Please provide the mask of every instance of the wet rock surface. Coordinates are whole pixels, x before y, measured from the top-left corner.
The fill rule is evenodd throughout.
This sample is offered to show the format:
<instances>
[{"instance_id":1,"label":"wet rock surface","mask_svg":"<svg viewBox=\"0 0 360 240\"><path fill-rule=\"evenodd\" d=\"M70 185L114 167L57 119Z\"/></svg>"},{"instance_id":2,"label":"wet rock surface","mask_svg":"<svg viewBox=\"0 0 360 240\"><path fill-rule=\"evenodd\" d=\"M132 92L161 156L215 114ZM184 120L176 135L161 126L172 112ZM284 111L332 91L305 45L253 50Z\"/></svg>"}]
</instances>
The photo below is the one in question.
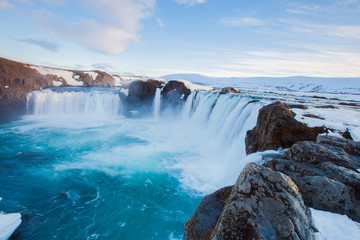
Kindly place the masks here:
<instances>
[{"instance_id":1,"label":"wet rock surface","mask_svg":"<svg viewBox=\"0 0 360 240\"><path fill-rule=\"evenodd\" d=\"M178 81L173 80L166 83L161 92L165 104L176 105L182 104L187 98L191 93L191 90L185 86L184 82Z\"/></svg>"},{"instance_id":2,"label":"wet rock surface","mask_svg":"<svg viewBox=\"0 0 360 240\"><path fill-rule=\"evenodd\" d=\"M132 104L137 104L142 103L142 102L151 100L151 102L154 97L156 92L156 89L162 85L162 81L152 80L150 79L146 81L138 80L123 85L121 88L124 89L128 90L127 96L121 92L120 93L120 97L125 101Z\"/></svg>"},{"instance_id":3,"label":"wet rock surface","mask_svg":"<svg viewBox=\"0 0 360 240\"><path fill-rule=\"evenodd\" d=\"M317 143L311 142L300 142L295 144L280 158L265 162L263 165L277 171L287 174L298 186L306 205L317 209L341 214L345 214L356 221L360 222L360 174L358 169L360 169L360 158L359 149L360 143L351 140L325 136L318 136Z\"/></svg>"},{"instance_id":4,"label":"wet rock surface","mask_svg":"<svg viewBox=\"0 0 360 240\"><path fill-rule=\"evenodd\" d=\"M289 177L284 174L256 164L250 163L244 168L225 203L224 207L217 222L216 226L212 229L210 237L199 238L195 237L189 232L189 228L185 228L184 239L287 239L314 239L314 234L310 212L305 206L297 187ZM198 220L201 216L196 216Z\"/></svg>"},{"instance_id":5,"label":"wet rock surface","mask_svg":"<svg viewBox=\"0 0 360 240\"><path fill-rule=\"evenodd\" d=\"M255 128L247 132L245 140L246 146L246 151L248 154L253 152L262 151L270 149L287 148L299 141L316 141L317 135L326 131L323 127L317 127L311 128L302 123L297 121L294 117L295 113L290 110L290 106L280 101L278 101L260 109L259 114Z\"/></svg>"},{"instance_id":6,"label":"wet rock surface","mask_svg":"<svg viewBox=\"0 0 360 240\"><path fill-rule=\"evenodd\" d=\"M222 211L224 207L226 200L230 194L233 186L229 186L218 190L215 192L204 197L199 204L198 208L194 214L191 219L186 222L184 232L185 232L184 239L209 239L212 231L215 226Z\"/></svg>"}]
</instances>

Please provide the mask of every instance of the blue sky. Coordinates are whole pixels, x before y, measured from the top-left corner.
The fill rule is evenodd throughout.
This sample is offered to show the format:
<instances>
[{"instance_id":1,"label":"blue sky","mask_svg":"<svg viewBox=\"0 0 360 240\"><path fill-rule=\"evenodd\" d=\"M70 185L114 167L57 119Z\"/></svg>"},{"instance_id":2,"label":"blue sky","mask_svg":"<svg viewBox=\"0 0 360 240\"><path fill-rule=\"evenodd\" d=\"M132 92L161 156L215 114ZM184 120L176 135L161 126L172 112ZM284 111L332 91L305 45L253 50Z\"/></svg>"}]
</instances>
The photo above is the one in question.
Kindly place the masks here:
<instances>
[{"instance_id":1,"label":"blue sky","mask_svg":"<svg viewBox=\"0 0 360 240\"><path fill-rule=\"evenodd\" d=\"M360 77L360 0L321 0L317 1L303 0L255 0L251 1L231 0L67 0L0 0L0 55L11 59L43 65L82 69L98 69L120 73L129 72L151 76L158 76L177 73L196 73L219 77L235 76L240 77L263 76L279 77L290 76L339 77Z\"/></svg>"}]
</instances>

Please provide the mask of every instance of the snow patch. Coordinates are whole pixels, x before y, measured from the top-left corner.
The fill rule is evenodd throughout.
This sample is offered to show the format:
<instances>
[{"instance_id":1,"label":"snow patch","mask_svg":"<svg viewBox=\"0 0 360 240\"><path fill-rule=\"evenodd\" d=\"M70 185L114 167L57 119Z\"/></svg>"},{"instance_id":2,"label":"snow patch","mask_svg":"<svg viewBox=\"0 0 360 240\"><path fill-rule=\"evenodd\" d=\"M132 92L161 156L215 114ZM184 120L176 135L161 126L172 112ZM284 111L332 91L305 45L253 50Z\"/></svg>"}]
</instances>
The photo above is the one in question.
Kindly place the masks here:
<instances>
[{"instance_id":1,"label":"snow patch","mask_svg":"<svg viewBox=\"0 0 360 240\"><path fill-rule=\"evenodd\" d=\"M117 87L121 86L123 81L121 77L117 75L113 75L114 80L114 84L116 88Z\"/></svg>"},{"instance_id":2,"label":"snow patch","mask_svg":"<svg viewBox=\"0 0 360 240\"><path fill-rule=\"evenodd\" d=\"M190 81L184 80L176 80L182 82L183 82L187 88L188 88L194 91L210 91L214 90L214 88L209 86L207 86L191 83Z\"/></svg>"},{"instance_id":3,"label":"snow patch","mask_svg":"<svg viewBox=\"0 0 360 240\"><path fill-rule=\"evenodd\" d=\"M63 83L59 81L53 81L53 85L57 87L62 85Z\"/></svg>"},{"instance_id":4,"label":"snow patch","mask_svg":"<svg viewBox=\"0 0 360 240\"><path fill-rule=\"evenodd\" d=\"M64 79L68 85L75 86L83 86L83 82L79 81L78 81L73 77L73 73L72 71L64 70L53 68L44 67L36 66L31 66L31 68L39 72L40 74L45 75L49 74L52 75L57 75L60 79L60 77Z\"/></svg>"},{"instance_id":5,"label":"snow patch","mask_svg":"<svg viewBox=\"0 0 360 240\"><path fill-rule=\"evenodd\" d=\"M99 74L93 71L87 71L89 72L85 72L83 73L87 74L91 76L93 81L95 81L97 77Z\"/></svg>"},{"instance_id":6,"label":"snow patch","mask_svg":"<svg viewBox=\"0 0 360 240\"><path fill-rule=\"evenodd\" d=\"M344 132L348 129L352 137L355 141L360 141L360 112L355 110L346 108L336 109L317 108L313 107L309 107L307 110L293 108L292 111L296 114L295 119L308 125L309 127L324 126L328 128L332 128ZM310 114L321 117L322 119L303 117L304 114Z\"/></svg>"},{"instance_id":7,"label":"snow patch","mask_svg":"<svg viewBox=\"0 0 360 240\"><path fill-rule=\"evenodd\" d=\"M13 233L18 227L21 223L21 215L20 213L4 214L0 213L0 240L7 240Z\"/></svg>"},{"instance_id":8,"label":"snow patch","mask_svg":"<svg viewBox=\"0 0 360 240\"><path fill-rule=\"evenodd\" d=\"M122 88L121 87L120 92L126 95L127 97L129 92L129 89L126 88Z\"/></svg>"},{"instance_id":9,"label":"snow patch","mask_svg":"<svg viewBox=\"0 0 360 240\"><path fill-rule=\"evenodd\" d=\"M315 225L319 232L315 233L315 238L318 240L333 240L337 239L348 240L359 239L360 233L360 229L357 224L345 215L336 214L334 213L317 210L310 208L312 215L313 221Z\"/></svg>"}]
</instances>

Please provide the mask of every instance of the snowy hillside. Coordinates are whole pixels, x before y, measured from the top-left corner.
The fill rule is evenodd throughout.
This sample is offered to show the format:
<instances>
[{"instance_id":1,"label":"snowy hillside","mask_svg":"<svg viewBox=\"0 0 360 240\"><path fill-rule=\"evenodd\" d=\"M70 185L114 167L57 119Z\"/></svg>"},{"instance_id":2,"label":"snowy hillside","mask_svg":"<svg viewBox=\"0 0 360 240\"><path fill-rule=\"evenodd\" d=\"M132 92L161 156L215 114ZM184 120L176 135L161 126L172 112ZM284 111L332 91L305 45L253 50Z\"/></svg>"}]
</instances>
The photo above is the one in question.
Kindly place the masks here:
<instances>
[{"instance_id":1,"label":"snowy hillside","mask_svg":"<svg viewBox=\"0 0 360 240\"><path fill-rule=\"evenodd\" d=\"M195 83L219 87L233 86L234 87L256 89L279 90L294 91L311 92L334 93L360 94L360 78L326 78L304 77L295 77L277 78L263 77L241 78L234 77L228 78L218 78L195 74L174 74L161 77L166 80L181 79Z\"/></svg>"}]
</instances>

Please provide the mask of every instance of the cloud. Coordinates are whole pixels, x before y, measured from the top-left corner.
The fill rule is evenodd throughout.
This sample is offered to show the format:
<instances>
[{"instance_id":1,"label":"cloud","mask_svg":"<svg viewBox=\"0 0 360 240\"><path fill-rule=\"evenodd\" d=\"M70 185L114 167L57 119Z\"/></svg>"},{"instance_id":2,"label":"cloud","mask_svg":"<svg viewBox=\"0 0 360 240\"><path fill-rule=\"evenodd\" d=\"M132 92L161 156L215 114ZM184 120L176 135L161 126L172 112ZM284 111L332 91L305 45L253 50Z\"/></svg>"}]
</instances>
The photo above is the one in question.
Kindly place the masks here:
<instances>
[{"instance_id":1,"label":"cloud","mask_svg":"<svg viewBox=\"0 0 360 240\"><path fill-rule=\"evenodd\" d=\"M140 42L140 37L138 33L141 28L140 21L151 16L157 0L106 0L102 1L92 0L77 0L70 3L64 2L64 7L75 2L76 2L80 9L93 18L85 18L79 19L80 14L75 12L69 16L70 12L65 13L68 15L54 17L50 14L39 11L35 15L38 23L46 33L56 36L63 39L75 42L90 49L104 54L115 55L123 53L129 46L133 42ZM47 3L57 5L62 3L59 0L47 0ZM65 17L68 19L76 19L71 22L65 22Z\"/></svg>"},{"instance_id":2,"label":"cloud","mask_svg":"<svg viewBox=\"0 0 360 240\"><path fill-rule=\"evenodd\" d=\"M11 3L10 3L6 0L0 0L0 8L6 8L4 9L12 8L15 6Z\"/></svg>"},{"instance_id":3,"label":"cloud","mask_svg":"<svg viewBox=\"0 0 360 240\"><path fill-rule=\"evenodd\" d=\"M356 40L360 40L360 25L343 25L323 24L319 24L302 21L297 21L285 19L279 19L280 22L285 24L294 32L306 33L319 35L322 36L329 36Z\"/></svg>"},{"instance_id":4,"label":"cloud","mask_svg":"<svg viewBox=\"0 0 360 240\"><path fill-rule=\"evenodd\" d=\"M43 40L41 40L29 38L27 39L20 39L19 41L25 42L31 44L36 45L45 49L53 52L57 52L62 46L58 44L49 41Z\"/></svg>"},{"instance_id":5,"label":"cloud","mask_svg":"<svg viewBox=\"0 0 360 240\"><path fill-rule=\"evenodd\" d=\"M161 19L160 18L156 18L156 20L158 24L159 27L164 28L165 26L165 25Z\"/></svg>"},{"instance_id":6,"label":"cloud","mask_svg":"<svg viewBox=\"0 0 360 240\"><path fill-rule=\"evenodd\" d=\"M205 3L207 0L175 0L178 4L182 4L192 6L192 5Z\"/></svg>"},{"instance_id":7,"label":"cloud","mask_svg":"<svg viewBox=\"0 0 360 240\"><path fill-rule=\"evenodd\" d=\"M265 21L256 18L244 17L245 18L239 17L235 17L233 18L226 18L220 19L219 23L223 25L239 27L245 27L256 26L260 26L265 25Z\"/></svg>"},{"instance_id":8,"label":"cloud","mask_svg":"<svg viewBox=\"0 0 360 240\"><path fill-rule=\"evenodd\" d=\"M308 5L310 6L303 6L293 9L286 9L286 12L294 14L295 14L312 15L317 12L321 10L320 6L312 6Z\"/></svg>"},{"instance_id":9,"label":"cloud","mask_svg":"<svg viewBox=\"0 0 360 240\"><path fill-rule=\"evenodd\" d=\"M360 68L360 55L357 53L342 51L330 51L319 46L317 51L304 52L288 51L284 52L280 51L275 51L263 50L243 52L242 57L233 59L219 66L218 70L232 72L234 77L240 73L250 76L276 76L280 77L291 76L302 76L325 77L359 77L358 69Z\"/></svg>"}]
</instances>

